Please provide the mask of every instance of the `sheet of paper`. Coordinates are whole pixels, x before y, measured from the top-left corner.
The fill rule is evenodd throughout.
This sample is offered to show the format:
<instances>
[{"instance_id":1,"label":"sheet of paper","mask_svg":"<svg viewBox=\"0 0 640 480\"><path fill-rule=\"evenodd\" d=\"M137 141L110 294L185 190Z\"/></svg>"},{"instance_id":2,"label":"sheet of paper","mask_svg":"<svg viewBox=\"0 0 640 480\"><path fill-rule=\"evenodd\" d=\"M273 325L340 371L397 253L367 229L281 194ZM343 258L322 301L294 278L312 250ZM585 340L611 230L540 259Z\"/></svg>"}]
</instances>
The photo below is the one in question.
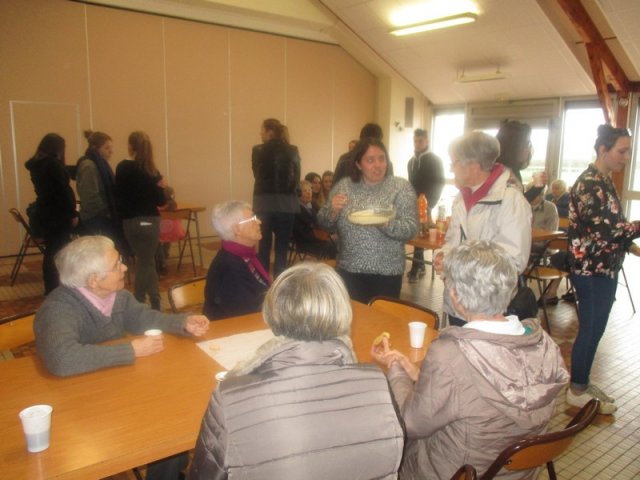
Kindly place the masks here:
<instances>
[{"instance_id":1,"label":"sheet of paper","mask_svg":"<svg viewBox=\"0 0 640 480\"><path fill-rule=\"evenodd\" d=\"M219 338L198 343L197 345L208 355L221 365L227 370L231 370L239 361L251 358L259 347L275 336L269 328L248 333L238 334L227 337Z\"/></svg>"}]
</instances>

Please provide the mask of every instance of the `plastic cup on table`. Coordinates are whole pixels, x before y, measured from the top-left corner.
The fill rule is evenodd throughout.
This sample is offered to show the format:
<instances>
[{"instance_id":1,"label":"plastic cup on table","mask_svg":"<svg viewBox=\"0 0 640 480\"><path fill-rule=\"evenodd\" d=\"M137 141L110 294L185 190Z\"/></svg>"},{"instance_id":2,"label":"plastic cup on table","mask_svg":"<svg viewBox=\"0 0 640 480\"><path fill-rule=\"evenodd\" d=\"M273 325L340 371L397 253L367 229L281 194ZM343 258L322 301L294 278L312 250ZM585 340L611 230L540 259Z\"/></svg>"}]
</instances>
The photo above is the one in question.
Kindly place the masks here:
<instances>
[{"instance_id":1,"label":"plastic cup on table","mask_svg":"<svg viewBox=\"0 0 640 480\"><path fill-rule=\"evenodd\" d=\"M162 330L158 329L148 329L150 330L146 330L144 333L145 336L159 336L163 334Z\"/></svg>"},{"instance_id":2,"label":"plastic cup on table","mask_svg":"<svg viewBox=\"0 0 640 480\"><path fill-rule=\"evenodd\" d=\"M434 242L437 240L437 236L438 232L437 228L430 228L429 231L429 241Z\"/></svg>"},{"instance_id":3,"label":"plastic cup on table","mask_svg":"<svg viewBox=\"0 0 640 480\"><path fill-rule=\"evenodd\" d=\"M410 344L412 348L422 348L424 344L424 340L427 327L427 323L417 321L413 321L409 322Z\"/></svg>"},{"instance_id":4,"label":"plastic cup on table","mask_svg":"<svg viewBox=\"0 0 640 480\"><path fill-rule=\"evenodd\" d=\"M27 444L27 451L34 453L44 451L49 447L50 442L51 417L53 406L42 404L28 407L24 409L18 414L21 421Z\"/></svg>"}]
</instances>

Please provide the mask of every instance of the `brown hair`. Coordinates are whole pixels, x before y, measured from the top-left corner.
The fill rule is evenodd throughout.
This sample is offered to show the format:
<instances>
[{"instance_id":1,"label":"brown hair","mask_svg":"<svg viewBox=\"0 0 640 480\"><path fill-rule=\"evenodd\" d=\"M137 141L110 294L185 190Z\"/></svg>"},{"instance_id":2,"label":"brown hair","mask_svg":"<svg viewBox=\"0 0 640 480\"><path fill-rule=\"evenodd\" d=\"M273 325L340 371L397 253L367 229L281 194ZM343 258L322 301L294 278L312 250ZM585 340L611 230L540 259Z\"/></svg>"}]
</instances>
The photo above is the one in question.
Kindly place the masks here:
<instances>
[{"instance_id":1,"label":"brown hair","mask_svg":"<svg viewBox=\"0 0 640 480\"><path fill-rule=\"evenodd\" d=\"M362 171L355 166L360 163L363 157L371 146L379 147L384 153L387 164L385 173L385 177L389 176L389 164L390 162L388 153L386 148L382 141L373 137L366 137L368 138L361 139L353 150L352 163L352 168L350 176L351 180L355 183L361 182L362 176Z\"/></svg>"},{"instance_id":2,"label":"brown hair","mask_svg":"<svg viewBox=\"0 0 640 480\"><path fill-rule=\"evenodd\" d=\"M262 125L265 131L272 133L271 139L283 140L288 143L289 139L288 131L287 127L278 120L274 118L269 118L264 120Z\"/></svg>"},{"instance_id":3,"label":"brown hair","mask_svg":"<svg viewBox=\"0 0 640 480\"><path fill-rule=\"evenodd\" d=\"M112 138L108 134L99 131L85 130L84 132L84 136L88 142L89 147L96 150L100 148L108 141L112 141Z\"/></svg>"},{"instance_id":4,"label":"brown hair","mask_svg":"<svg viewBox=\"0 0 640 480\"><path fill-rule=\"evenodd\" d=\"M155 177L159 175L159 172L155 165L151 143L149 137L145 132L139 131L134 131L129 135L128 142L131 149L135 155L134 162L138 167L150 176Z\"/></svg>"}]
</instances>

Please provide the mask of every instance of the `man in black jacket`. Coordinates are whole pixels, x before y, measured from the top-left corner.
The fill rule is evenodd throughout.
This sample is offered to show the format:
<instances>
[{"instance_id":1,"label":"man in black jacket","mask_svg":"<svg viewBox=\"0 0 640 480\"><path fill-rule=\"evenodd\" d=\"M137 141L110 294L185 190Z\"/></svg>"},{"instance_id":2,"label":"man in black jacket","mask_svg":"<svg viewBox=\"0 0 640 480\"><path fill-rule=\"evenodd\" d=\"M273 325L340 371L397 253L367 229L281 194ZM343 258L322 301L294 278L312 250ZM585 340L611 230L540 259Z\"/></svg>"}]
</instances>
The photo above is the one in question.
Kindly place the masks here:
<instances>
[{"instance_id":1,"label":"man in black jacket","mask_svg":"<svg viewBox=\"0 0 640 480\"><path fill-rule=\"evenodd\" d=\"M416 129L414 132L414 145L415 153L408 163L408 177L409 181L415 189L416 195L425 194L428 204L429 211L438 203L445 181L443 168L441 159L437 156L429 151L429 140L427 131L423 129ZM414 252L413 263L408 275L409 283L415 283L420 278L425 275L424 256L423 249L415 247Z\"/></svg>"}]
</instances>

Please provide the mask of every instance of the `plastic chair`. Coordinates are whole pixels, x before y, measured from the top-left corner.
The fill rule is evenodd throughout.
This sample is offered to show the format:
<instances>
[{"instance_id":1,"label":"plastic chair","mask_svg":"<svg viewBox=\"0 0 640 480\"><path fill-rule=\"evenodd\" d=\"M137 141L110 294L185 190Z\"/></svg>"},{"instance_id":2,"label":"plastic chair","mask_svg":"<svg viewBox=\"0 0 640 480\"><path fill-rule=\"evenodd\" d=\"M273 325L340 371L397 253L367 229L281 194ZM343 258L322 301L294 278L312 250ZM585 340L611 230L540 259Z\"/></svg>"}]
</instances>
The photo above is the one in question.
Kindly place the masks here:
<instances>
[{"instance_id":1,"label":"plastic chair","mask_svg":"<svg viewBox=\"0 0 640 480\"><path fill-rule=\"evenodd\" d=\"M35 311L25 313L17 314L0 320L0 352L7 351L10 355L4 354L0 356L6 358L12 358L11 350L34 341L35 337L33 329L33 324L35 316Z\"/></svg>"},{"instance_id":2,"label":"plastic chair","mask_svg":"<svg viewBox=\"0 0 640 480\"><path fill-rule=\"evenodd\" d=\"M453 476L452 476L450 480L477 480L477 474L476 470L473 466L469 465L464 465L459 468Z\"/></svg>"},{"instance_id":3,"label":"plastic chair","mask_svg":"<svg viewBox=\"0 0 640 480\"><path fill-rule=\"evenodd\" d=\"M193 252L192 240L190 232L190 228L193 217L192 210L188 208L181 208L171 211L165 210L161 212L161 220L173 220L186 221L186 224L184 228L184 235L181 235L177 240L171 239L163 240L161 234L161 242L178 242L179 258L177 267L177 271L179 271L181 267L187 245L189 246L190 257L192 261L194 277L197 274L196 269L195 258Z\"/></svg>"},{"instance_id":4,"label":"plastic chair","mask_svg":"<svg viewBox=\"0 0 640 480\"><path fill-rule=\"evenodd\" d=\"M421 305L405 300L382 296L377 296L370 300L368 305L379 310L381 310L407 321L423 321L431 328L438 330L440 324L440 320L437 313Z\"/></svg>"},{"instance_id":5,"label":"plastic chair","mask_svg":"<svg viewBox=\"0 0 640 480\"><path fill-rule=\"evenodd\" d=\"M539 435L529 436L510 445L504 449L488 469L480 478L480 480L491 480L504 468L508 471L533 469L546 464L550 480L557 480L553 460L563 453L570 445L577 434L591 424L597 414L600 403L598 399L592 399L582 408L563 430Z\"/></svg>"},{"instance_id":6,"label":"plastic chair","mask_svg":"<svg viewBox=\"0 0 640 480\"><path fill-rule=\"evenodd\" d=\"M177 313L186 309L194 309L193 307L199 306L201 311L201 307L204 303L205 297L206 276L199 276L171 286L168 291L168 299L173 312Z\"/></svg>"},{"instance_id":7,"label":"plastic chair","mask_svg":"<svg viewBox=\"0 0 640 480\"><path fill-rule=\"evenodd\" d=\"M32 235L31 229L22 214L15 208L11 208L9 211L15 221L21 225L25 231L25 234L18 254L10 275L11 286L14 286L16 280L25 256L26 256L29 249L36 248L44 255L44 243L42 239L36 238Z\"/></svg>"}]
</instances>

